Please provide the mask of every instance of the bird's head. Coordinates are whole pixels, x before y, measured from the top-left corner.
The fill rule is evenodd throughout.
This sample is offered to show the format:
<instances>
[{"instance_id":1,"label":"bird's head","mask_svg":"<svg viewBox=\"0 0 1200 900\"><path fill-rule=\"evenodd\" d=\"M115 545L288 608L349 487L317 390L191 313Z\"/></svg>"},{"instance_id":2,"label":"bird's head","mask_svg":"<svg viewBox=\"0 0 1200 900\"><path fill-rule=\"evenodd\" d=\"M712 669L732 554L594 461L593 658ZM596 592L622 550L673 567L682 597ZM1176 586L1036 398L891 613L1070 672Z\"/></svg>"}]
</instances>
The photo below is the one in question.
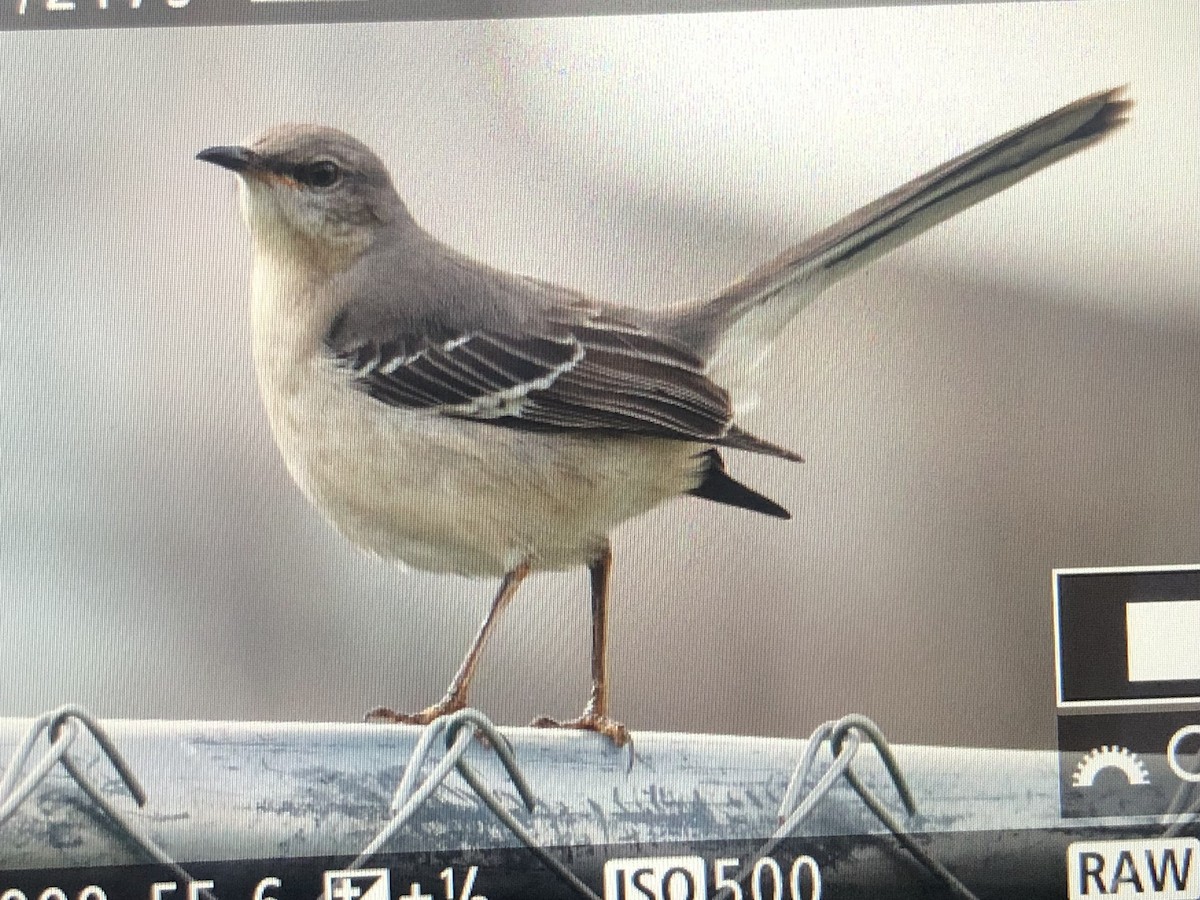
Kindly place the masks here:
<instances>
[{"instance_id":1,"label":"bird's head","mask_svg":"<svg viewBox=\"0 0 1200 900\"><path fill-rule=\"evenodd\" d=\"M257 246L267 251L299 251L312 256L355 254L368 246L382 229L408 216L406 209L396 193L384 164L370 149L356 139L336 129L311 125L283 125L267 130L243 146L213 146L198 153L197 158L233 171L239 176L243 213Z\"/></svg>"}]
</instances>

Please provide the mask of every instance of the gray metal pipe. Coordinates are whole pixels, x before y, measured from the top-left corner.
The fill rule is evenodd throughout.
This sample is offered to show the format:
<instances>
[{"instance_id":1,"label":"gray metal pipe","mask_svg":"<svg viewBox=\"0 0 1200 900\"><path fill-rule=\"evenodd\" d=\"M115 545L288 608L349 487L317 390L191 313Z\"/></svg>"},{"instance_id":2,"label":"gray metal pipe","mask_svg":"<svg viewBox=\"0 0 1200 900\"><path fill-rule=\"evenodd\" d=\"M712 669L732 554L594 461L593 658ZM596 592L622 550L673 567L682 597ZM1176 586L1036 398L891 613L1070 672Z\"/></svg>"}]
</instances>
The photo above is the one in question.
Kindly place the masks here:
<instances>
[{"instance_id":1,"label":"gray metal pipe","mask_svg":"<svg viewBox=\"0 0 1200 900\"><path fill-rule=\"evenodd\" d=\"M354 858L388 821L390 800L422 730L403 726L111 721L104 726L148 792L147 805L138 810L90 737L78 740L72 756L110 799L178 861L221 873L248 900L253 896L254 873L297 868L280 860L319 860L319 870ZM527 813L492 751L476 741L466 756L524 826L600 894L607 862L619 858L700 857L710 886L733 874L732 858L744 864L779 825L778 805L806 743L796 740L647 733L635 735L636 758L630 769L627 754L592 735L525 729L504 730L539 803ZM1159 834L1164 826L1151 818L1061 819L1057 753L902 746L894 751L918 804L918 816L905 820L895 791L876 755L866 747L853 766L861 779L890 805L921 842L979 896L1065 896L1067 846L1073 839ZM470 866L476 866L475 896L555 896L539 864L454 772L384 850L383 863L419 875L431 898L460 891ZM758 874L759 897L789 897L791 870L800 866L799 893L811 896L811 878L798 861L807 856L817 866L826 896L939 896L940 887L899 845L844 781L836 785L794 837L782 842ZM43 890L37 874L145 863L139 851L119 835L59 767L0 830L0 890ZM29 722L0 719L0 765L9 759ZM667 887L669 897L686 897L684 874ZM452 868L450 885L438 873L443 862ZM299 877L310 900L312 874ZM290 896L285 885L263 896Z\"/></svg>"}]
</instances>

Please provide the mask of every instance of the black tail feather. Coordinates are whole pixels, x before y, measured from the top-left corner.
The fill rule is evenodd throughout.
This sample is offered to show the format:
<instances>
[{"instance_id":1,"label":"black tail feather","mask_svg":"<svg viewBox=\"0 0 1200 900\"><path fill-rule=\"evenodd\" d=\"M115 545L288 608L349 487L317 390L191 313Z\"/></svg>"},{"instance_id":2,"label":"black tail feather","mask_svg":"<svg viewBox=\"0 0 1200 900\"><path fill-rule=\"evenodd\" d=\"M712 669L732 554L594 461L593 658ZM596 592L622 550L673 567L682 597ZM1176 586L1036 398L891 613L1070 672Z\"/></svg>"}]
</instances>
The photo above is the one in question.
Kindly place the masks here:
<instances>
[{"instance_id":1,"label":"black tail feather","mask_svg":"<svg viewBox=\"0 0 1200 900\"><path fill-rule=\"evenodd\" d=\"M792 518L790 512L764 495L758 493L735 480L727 474L724 461L716 449L711 449L702 454L704 458L702 478L699 484L689 492L693 496L719 503L745 509L785 520Z\"/></svg>"}]
</instances>

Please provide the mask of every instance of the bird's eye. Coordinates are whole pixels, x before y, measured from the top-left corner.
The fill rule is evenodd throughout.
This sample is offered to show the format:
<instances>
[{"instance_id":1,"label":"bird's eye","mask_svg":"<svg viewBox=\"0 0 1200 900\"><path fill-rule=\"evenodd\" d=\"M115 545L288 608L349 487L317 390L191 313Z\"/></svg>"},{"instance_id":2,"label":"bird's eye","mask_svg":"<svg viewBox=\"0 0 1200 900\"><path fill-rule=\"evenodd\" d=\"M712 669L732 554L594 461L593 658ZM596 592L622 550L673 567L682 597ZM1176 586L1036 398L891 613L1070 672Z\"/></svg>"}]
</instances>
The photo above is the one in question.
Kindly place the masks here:
<instances>
[{"instance_id":1,"label":"bird's eye","mask_svg":"<svg viewBox=\"0 0 1200 900\"><path fill-rule=\"evenodd\" d=\"M342 173L337 164L329 160L321 160L316 162L299 166L296 173L297 180L307 186L315 188L329 188L336 184L341 178Z\"/></svg>"}]
</instances>

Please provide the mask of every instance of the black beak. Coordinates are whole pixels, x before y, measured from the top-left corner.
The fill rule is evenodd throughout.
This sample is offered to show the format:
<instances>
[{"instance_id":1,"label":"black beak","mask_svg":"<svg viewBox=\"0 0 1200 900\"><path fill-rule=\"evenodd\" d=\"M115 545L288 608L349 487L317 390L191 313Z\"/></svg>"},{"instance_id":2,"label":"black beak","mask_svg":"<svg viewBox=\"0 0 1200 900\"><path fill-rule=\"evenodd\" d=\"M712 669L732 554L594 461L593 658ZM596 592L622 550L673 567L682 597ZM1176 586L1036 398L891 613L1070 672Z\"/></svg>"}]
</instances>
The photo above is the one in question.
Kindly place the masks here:
<instances>
[{"instance_id":1,"label":"black beak","mask_svg":"<svg viewBox=\"0 0 1200 900\"><path fill-rule=\"evenodd\" d=\"M257 167L260 162L260 157L252 151L239 146L215 146L203 150L197 154L196 159L217 165L234 172L240 173Z\"/></svg>"}]
</instances>

